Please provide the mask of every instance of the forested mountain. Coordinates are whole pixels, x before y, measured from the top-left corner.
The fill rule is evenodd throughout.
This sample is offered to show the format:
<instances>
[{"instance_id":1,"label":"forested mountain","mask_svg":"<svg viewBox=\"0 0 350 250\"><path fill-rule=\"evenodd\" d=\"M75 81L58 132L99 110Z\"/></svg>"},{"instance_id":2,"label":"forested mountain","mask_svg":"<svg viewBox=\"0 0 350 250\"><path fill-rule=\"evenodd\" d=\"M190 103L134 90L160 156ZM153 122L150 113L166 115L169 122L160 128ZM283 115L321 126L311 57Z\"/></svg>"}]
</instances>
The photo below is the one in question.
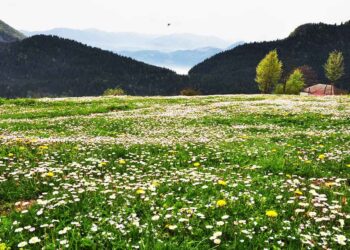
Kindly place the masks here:
<instances>
[{"instance_id":1,"label":"forested mountain","mask_svg":"<svg viewBox=\"0 0 350 250\"><path fill-rule=\"evenodd\" d=\"M258 89L255 81L256 67L260 60L271 50L277 49L279 56L283 63L283 78L289 75L294 68L305 65L312 67L317 74L320 81L325 83L328 82L324 75L323 66L327 59L329 52L336 50L342 51L344 55L345 65L345 76L335 84L339 87L350 90L350 22L341 25L315 24L306 24L299 27L294 31L286 39L269 42L264 42L245 44L237 47L231 50L220 53L208 59L192 68L189 73L190 84L201 90L204 94L235 93L257 93Z\"/></svg>"},{"instance_id":2,"label":"forested mountain","mask_svg":"<svg viewBox=\"0 0 350 250\"><path fill-rule=\"evenodd\" d=\"M25 37L22 33L14 29L10 26L4 22L0 20L0 43L8 42L12 42L24 39Z\"/></svg>"},{"instance_id":3,"label":"forested mountain","mask_svg":"<svg viewBox=\"0 0 350 250\"><path fill-rule=\"evenodd\" d=\"M71 40L50 36L39 35L19 41L10 43L0 43L0 96L10 97L27 96L70 96L101 95L106 88L122 87L127 93L135 95L170 95L177 94L185 85L184 78L169 70L153 66L103 50L97 48L93 48Z\"/></svg>"}]
</instances>

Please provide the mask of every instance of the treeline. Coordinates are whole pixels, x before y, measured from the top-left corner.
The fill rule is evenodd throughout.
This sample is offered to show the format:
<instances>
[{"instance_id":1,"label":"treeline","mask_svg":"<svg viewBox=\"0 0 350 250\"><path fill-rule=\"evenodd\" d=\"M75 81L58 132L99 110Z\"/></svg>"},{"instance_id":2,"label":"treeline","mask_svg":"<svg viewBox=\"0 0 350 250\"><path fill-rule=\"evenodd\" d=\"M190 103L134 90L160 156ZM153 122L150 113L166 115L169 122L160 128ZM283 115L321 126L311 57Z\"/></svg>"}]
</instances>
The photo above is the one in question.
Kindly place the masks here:
<instances>
[{"instance_id":1,"label":"treeline","mask_svg":"<svg viewBox=\"0 0 350 250\"><path fill-rule=\"evenodd\" d=\"M283 63L279 60L277 51L273 50L268 53L261 61L258 65L256 69L256 76L255 80L257 83L260 91L265 94L272 92L278 94L298 94L303 91L306 86L306 82L310 83L314 78L311 69L304 66L296 69L290 74L288 78L285 82L281 82L281 77L283 70ZM334 86L344 75L344 58L342 52L334 51L330 53L326 63L323 65L326 76L330 82L330 85ZM307 78L311 76L311 79Z\"/></svg>"}]
</instances>

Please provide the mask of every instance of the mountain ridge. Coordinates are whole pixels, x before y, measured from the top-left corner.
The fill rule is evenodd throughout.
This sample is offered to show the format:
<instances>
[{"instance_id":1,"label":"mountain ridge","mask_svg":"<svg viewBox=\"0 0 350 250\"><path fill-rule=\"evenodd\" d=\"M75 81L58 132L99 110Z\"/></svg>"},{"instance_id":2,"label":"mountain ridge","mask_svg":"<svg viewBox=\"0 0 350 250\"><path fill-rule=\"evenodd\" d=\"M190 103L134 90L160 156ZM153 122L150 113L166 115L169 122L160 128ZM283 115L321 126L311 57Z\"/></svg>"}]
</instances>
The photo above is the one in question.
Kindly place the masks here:
<instances>
[{"instance_id":1,"label":"mountain ridge","mask_svg":"<svg viewBox=\"0 0 350 250\"><path fill-rule=\"evenodd\" d=\"M5 43L0 46L0 80L0 96L7 97L46 96L75 96L100 95L108 88L122 87L127 93L134 95L160 95L177 94L184 85L184 78L170 70L150 65L106 51L88 46L74 41L53 36L38 35L19 41L11 43Z\"/></svg>"},{"instance_id":2,"label":"mountain ridge","mask_svg":"<svg viewBox=\"0 0 350 250\"><path fill-rule=\"evenodd\" d=\"M246 43L231 50L225 51L205 60L192 68L189 73L190 84L201 90L204 94L249 93L259 93L255 80L256 66L267 53L272 50L277 49L280 58L284 65L283 81L293 69L305 65L311 66L317 74L321 82L328 82L324 75L323 65L326 61L329 53L334 50L338 50L343 52L345 60L345 76L336 83L338 87L350 90L350 26L348 22L340 25L334 25L321 23L317 24L307 24L299 26L286 38L274 41Z\"/></svg>"},{"instance_id":3,"label":"mountain ridge","mask_svg":"<svg viewBox=\"0 0 350 250\"><path fill-rule=\"evenodd\" d=\"M17 41L21 40L25 38L25 35L13 28L2 20L0 20L0 42L7 42L5 43Z\"/></svg>"}]
</instances>

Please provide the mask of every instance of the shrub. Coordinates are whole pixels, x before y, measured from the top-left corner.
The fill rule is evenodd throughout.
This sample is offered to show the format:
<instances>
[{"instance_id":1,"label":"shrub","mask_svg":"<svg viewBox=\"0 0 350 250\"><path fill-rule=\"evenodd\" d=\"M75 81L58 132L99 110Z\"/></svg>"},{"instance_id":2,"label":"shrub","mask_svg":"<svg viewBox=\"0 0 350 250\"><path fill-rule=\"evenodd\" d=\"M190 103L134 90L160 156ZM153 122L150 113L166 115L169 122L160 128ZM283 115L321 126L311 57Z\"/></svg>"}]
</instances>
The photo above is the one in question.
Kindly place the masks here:
<instances>
[{"instance_id":1,"label":"shrub","mask_svg":"<svg viewBox=\"0 0 350 250\"><path fill-rule=\"evenodd\" d=\"M108 89L104 91L103 95L106 96L117 96L126 95L126 93L123 89L119 88L114 88L116 89Z\"/></svg>"},{"instance_id":2,"label":"shrub","mask_svg":"<svg viewBox=\"0 0 350 250\"><path fill-rule=\"evenodd\" d=\"M180 91L180 93L181 95L186 96L192 96L201 95L201 92L198 90L196 90L192 88L186 88Z\"/></svg>"}]
</instances>

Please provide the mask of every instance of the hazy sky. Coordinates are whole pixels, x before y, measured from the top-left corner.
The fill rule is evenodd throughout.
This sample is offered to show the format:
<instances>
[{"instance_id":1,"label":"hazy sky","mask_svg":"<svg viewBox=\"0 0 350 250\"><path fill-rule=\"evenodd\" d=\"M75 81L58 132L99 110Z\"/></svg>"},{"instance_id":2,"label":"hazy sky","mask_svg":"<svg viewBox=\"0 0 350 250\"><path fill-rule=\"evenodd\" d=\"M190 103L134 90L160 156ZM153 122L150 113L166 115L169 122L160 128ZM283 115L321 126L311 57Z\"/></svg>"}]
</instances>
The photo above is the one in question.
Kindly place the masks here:
<instances>
[{"instance_id":1,"label":"hazy sky","mask_svg":"<svg viewBox=\"0 0 350 250\"><path fill-rule=\"evenodd\" d=\"M285 37L298 25L309 22L315 22L338 23L350 20L350 0L0 0L0 19L19 29L32 31L49 29L57 27L83 28L95 28L108 31L125 31L158 34L181 33L192 33L218 36L232 41L243 40L247 41L276 39ZM167 27L166 23L171 23L171 27Z\"/></svg>"}]
</instances>

